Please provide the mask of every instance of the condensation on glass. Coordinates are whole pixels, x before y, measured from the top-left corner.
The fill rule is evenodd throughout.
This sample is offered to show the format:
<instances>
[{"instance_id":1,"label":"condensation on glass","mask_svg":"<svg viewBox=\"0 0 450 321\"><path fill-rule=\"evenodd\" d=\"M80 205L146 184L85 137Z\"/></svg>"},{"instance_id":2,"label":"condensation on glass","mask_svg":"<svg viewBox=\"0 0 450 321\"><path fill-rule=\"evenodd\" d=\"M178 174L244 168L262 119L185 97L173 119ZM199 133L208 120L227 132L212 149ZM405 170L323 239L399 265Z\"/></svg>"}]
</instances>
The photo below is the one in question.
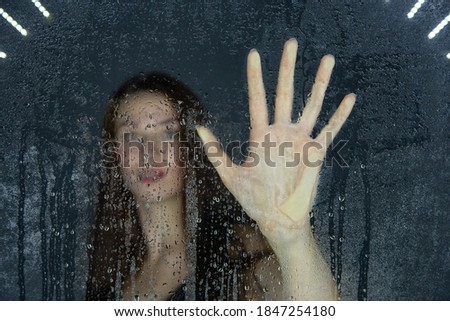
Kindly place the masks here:
<instances>
[{"instance_id":1,"label":"condensation on glass","mask_svg":"<svg viewBox=\"0 0 450 321\"><path fill-rule=\"evenodd\" d=\"M197 94L210 118L209 125L223 142L247 139L249 121L245 71L246 54L253 47L261 53L268 99L273 105L280 51L285 40L295 36L300 42L295 86L297 113L307 99L320 58L331 52L337 62L315 133L322 128L346 92L354 92L359 96L354 111L339 135L346 144L338 151L347 165L323 167L319 189L311 221L315 235L338 284L341 300L448 300L450 243L448 211L450 200L446 186L450 176L449 149L449 69L447 27L436 28L450 10L446 1L427 2L411 14L414 2L374 1L365 2L313 1L270 1L262 3L236 3L217 1L114 2L85 3L67 0L45 4L46 15L30 2L4 3L1 10L16 21L15 26L2 17L0 44L0 99L3 117L2 178L2 217L0 249L0 299L5 300L83 300L86 296L90 253L95 250L91 235L97 227L95 218L101 175L102 124L107 100L123 81L141 72L162 71L182 81ZM199 205L191 200L207 186L196 177L186 180L186 224L190 277L183 280L187 299L263 299L278 287L280 278L276 260L255 225L242 211L226 190L209 200L207 216L198 214ZM269 270L269 278L257 281L258 269ZM104 266L107 273L117 271L116 263ZM205 264L198 264L199 253L205 257Z\"/></svg>"}]
</instances>

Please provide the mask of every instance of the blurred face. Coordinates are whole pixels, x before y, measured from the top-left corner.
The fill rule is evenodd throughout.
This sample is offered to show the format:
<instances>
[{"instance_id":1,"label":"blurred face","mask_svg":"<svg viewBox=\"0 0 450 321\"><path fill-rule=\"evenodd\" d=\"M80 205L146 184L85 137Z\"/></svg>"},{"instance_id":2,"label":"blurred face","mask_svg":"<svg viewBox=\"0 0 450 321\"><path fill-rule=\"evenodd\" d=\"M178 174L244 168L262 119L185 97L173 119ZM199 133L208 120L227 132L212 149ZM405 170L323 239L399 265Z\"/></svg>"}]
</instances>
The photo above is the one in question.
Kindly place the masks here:
<instances>
[{"instance_id":1,"label":"blurred face","mask_svg":"<svg viewBox=\"0 0 450 321\"><path fill-rule=\"evenodd\" d=\"M121 171L125 183L138 201L153 202L164 201L181 193L184 187L184 168L180 165L179 145L176 139L180 131L180 124L177 118L177 114L172 102L163 94L156 92L141 92L132 95L125 101L121 103L118 111L116 131L116 137L120 144L119 151L121 158Z\"/></svg>"}]
</instances>

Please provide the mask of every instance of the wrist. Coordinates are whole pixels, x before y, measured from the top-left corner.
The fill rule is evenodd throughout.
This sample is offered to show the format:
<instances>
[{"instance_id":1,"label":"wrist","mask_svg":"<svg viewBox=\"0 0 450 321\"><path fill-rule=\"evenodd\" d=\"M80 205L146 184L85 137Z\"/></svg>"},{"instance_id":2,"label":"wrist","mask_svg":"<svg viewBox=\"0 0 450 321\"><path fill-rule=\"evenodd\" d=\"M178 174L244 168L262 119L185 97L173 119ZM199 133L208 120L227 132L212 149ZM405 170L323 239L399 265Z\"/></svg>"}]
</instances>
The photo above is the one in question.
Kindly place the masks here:
<instances>
[{"instance_id":1,"label":"wrist","mask_svg":"<svg viewBox=\"0 0 450 321\"><path fill-rule=\"evenodd\" d=\"M269 241L270 245L271 245L274 252L277 256L279 260L285 264L295 264L295 260L301 259L301 254L315 249L317 245L313 235L311 229L308 224L308 227L292 230L288 233L286 233L283 237L278 239L273 242Z\"/></svg>"},{"instance_id":2,"label":"wrist","mask_svg":"<svg viewBox=\"0 0 450 321\"><path fill-rule=\"evenodd\" d=\"M311 228L307 231L303 231L293 238L290 243L277 244L271 245L276 255L281 268L282 275L283 289L285 299L304 300L337 300L337 290L335 281L334 281L329 267L321 254L316 241L312 233Z\"/></svg>"},{"instance_id":3,"label":"wrist","mask_svg":"<svg viewBox=\"0 0 450 321\"><path fill-rule=\"evenodd\" d=\"M258 222L258 226L276 254L286 252L297 251L302 248L307 244L314 240L310 224L309 218L296 222L295 222L290 219L284 220L279 217L285 216L283 213L276 214L266 216L274 219L267 219L262 222ZM282 223L279 221L285 221Z\"/></svg>"}]
</instances>

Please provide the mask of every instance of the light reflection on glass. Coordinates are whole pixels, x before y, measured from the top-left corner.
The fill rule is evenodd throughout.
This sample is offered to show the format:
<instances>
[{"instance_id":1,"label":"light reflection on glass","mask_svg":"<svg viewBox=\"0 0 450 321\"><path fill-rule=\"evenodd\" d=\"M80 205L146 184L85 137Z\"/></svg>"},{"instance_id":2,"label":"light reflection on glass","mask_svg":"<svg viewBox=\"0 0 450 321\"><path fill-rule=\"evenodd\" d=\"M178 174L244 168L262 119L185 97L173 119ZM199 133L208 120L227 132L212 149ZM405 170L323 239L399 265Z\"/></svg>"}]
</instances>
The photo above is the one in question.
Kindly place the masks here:
<instances>
[{"instance_id":1,"label":"light reflection on glass","mask_svg":"<svg viewBox=\"0 0 450 321\"><path fill-rule=\"evenodd\" d=\"M12 26L24 36L27 36L28 32L16 21L2 8L0 8L0 13L4 19L8 21Z\"/></svg>"},{"instance_id":2,"label":"light reflection on glass","mask_svg":"<svg viewBox=\"0 0 450 321\"><path fill-rule=\"evenodd\" d=\"M40 2L41 1L33 0L32 1L33 3L39 10L44 16L48 18L50 15L50 14L46 9Z\"/></svg>"},{"instance_id":3,"label":"light reflection on glass","mask_svg":"<svg viewBox=\"0 0 450 321\"><path fill-rule=\"evenodd\" d=\"M7 57L6 53L2 51L0 51L0 58L4 58L3 59Z\"/></svg>"},{"instance_id":4,"label":"light reflection on glass","mask_svg":"<svg viewBox=\"0 0 450 321\"><path fill-rule=\"evenodd\" d=\"M449 58L450 60L450 52L449 53L448 52L446 56L448 60Z\"/></svg>"},{"instance_id":5,"label":"light reflection on glass","mask_svg":"<svg viewBox=\"0 0 450 321\"><path fill-rule=\"evenodd\" d=\"M418 11L422 5L425 1L426 0L418 0L416 3L407 15L408 18L410 19L414 17L414 16Z\"/></svg>"},{"instance_id":6,"label":"light reflection on glass","mask_svg":"<svg viewBox=\"0 0 450 321\"><path fill-rule=\"evenodd\" d=\"M450 13L446 18L441 21L428 35L428 38L431 39L435 37L450 21Z\"/></svg>"}]
</instances>

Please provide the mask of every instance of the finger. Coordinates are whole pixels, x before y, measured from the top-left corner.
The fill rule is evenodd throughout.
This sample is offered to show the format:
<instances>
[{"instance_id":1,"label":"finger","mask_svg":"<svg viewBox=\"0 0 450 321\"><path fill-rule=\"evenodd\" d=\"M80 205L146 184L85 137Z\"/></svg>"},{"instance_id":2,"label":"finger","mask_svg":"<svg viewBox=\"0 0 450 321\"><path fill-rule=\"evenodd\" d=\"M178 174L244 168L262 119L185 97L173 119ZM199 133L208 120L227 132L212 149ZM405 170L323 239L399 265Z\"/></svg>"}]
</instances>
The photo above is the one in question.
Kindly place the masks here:
<instances>
[{"instance_id":1,"label":"finger","mask_svg":"<svg viewBox=\"0 0 450 321\"><path fill-rule=\"evenodd\" d=\"M321 110L326 90L328 86L332 71L335 64L334 56L330 55L325 55L322 59L317 72L314 84L312 89L311 96L306 105L298 122L301 127L305 130L308 135L310 135L316 123L319 114Z\"/></svg>"},{"instance_id":2,"label":"finger","mask_svg":"<svg viewBox=\"0 0 450 321\"><path fill-rule=\"evenodd\" d=\"M356 100L356 95L352 93L345 96L338 108L335 112L330 119L328 123L322 130L318 136L317 135L316 141L327 149L333 140L337 135L339 131L347 119L352 110Z\"/></svg>"},{"instance_id":3,"label":"finger","mask_svg":"<svg viewBox=\"0 0 450 321\"><path fill-rule=\"evenodd\" d=\"M248 87L249 101L250 123L251 127L250 138L252 141L252 131L254 131L268 126L268 114L266 101L266 97L263 80L260 57L257 51L253 49L248 55L247 64L247 71Z\"/></svg>"},{"instance_id":4,"label":"finger","mask_svg":"<svg viewBox=\"0 0 450 321\"><path fill-rule=\"evenodd\" d=\"M206 128L202 126L197 126L197 132L201 139L203 143L205 152L209 160L213 165L216 169L223 182L229 190L231 186L230 182L232 181L234 171L238 166L233 163L226 153L222 148L220 144L214 135Z\"/></svg>"},{"instance_id":5,"label":"finger","mask_svg":"<svg viewBox=\"0 0 450 321\"><path fill-rule=\"evenodd\" d=\"M275 110L275 123L290 123L291 121L292 108L294 92L294 81L295 63L296 61L298 44L296 39L290 39L285 43L281 60L276 93Z\"/></svg>"}]
</instances>

